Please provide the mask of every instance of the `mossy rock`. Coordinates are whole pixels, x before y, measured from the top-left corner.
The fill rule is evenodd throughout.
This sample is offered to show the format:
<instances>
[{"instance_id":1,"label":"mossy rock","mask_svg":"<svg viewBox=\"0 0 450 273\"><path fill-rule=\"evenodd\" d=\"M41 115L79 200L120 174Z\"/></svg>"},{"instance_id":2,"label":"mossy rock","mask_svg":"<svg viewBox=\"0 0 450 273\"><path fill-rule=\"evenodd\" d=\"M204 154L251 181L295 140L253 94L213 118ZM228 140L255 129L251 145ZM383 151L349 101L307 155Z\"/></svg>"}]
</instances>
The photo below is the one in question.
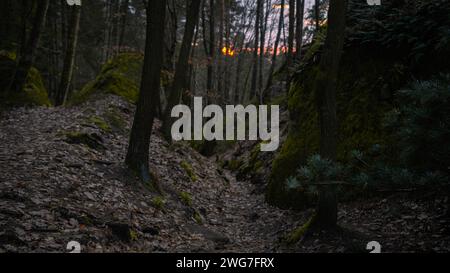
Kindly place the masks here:
<instances>
[{"instance_id":1,"label":"mossy rock","mask_svg":"<svg viewBox=\"0 0 450 273\"><path fill-rule=\"evenodd\" d=\"M9 84L15 70L16 63L15 61L16 55L12 52L0 51L0 75L3 75L0 79L0 104L4 104L6 106L51 106L51 103L49 99L47 90L40 73L34 66L30 69L24 88L21 92L17 93L9 94L6 93Z\"/></svg>"},{"instance_id":2,"label":"mossy rock","mask_svg":"<svg viewBox=\"0 0 450 273\"><path fill-rule=\"evenodd\" d=\"M127 125L127 123L122 115L118 109L114 107L110 107L107 112L104 113L105 120L108 121L109 125L114 129L119 131L122 132L126 131Z\"/></svg>"},{"instance_id":3,"label":"mossy rock","mask_svg":"<svg viewBox=\"0 0 450 273\"><path fill-rule=\"evenodd\" d=\"M106 148L103 144L103 138L100 136L94 133L91 134L79 132L66 132L65 134L66 138L65 141L70 144L83 144L87 146L92 149L101 150L107 149Z\"/></svg>"},{"instance_id":4,"label":"mossy rock","mask_svg":"<svg viewBox=\"0 0 450 273\"><path fill-rule=\"evenodd\" d=\"M236 159L232 159L226 162L226 166L225 167L232 171L236 171L240 169L240 168L244 163L240 160Z\"/></svg>"},{"instance_id":5,"label":"mossy rock","mask_svg":"<svg viewBox=\"0 0 450 273\"><path fill-rule=\"evenodd\" d=\"M96 126L98 128L105 132L111 132L111 128L109 124L102 118L98 116L92 116L87 119L87 122L92 124Z\"/></svg>"},{"instance_id":6,"label":"mossy rock","mask_svg":"<svg viewBox=\"0 0 450 273\"><path fill-rule=\"evenodd\" d=\"M392 81L392 71L396 62L387 57L383 58L373 56L369 53L352 49L346 51L343 57L337 87L338 140L337 155L339 161L346 161L351 151L356 149L364 151L376 144L384 144L387 139L382 127L382 122L384 115L392 106L388 101L384 100L381 93L383 89L394 90L403 84L402 78ZM288 135L279 152L272 164L272 170L266 194L267 202L285 208L303 208L310 203L311 198L302 192L289 190L286 186L286 180L295 174L296 170L312 155L319 152L320 133L316 103L315 84L319 76L318 65L313 63L300 74L296 78L289 93L288 104L291 121Z\"/></svg>"},{"instance_id":7,"label":"mossy rock","mask_svg":"<svg viewBox=\"0 0 450 273\"><path fill-rule=\"evenodd\" d=\"M119 96L132 103L137 101L139 94L139 90L142 73L143 61L143 55L138 53L125 53L118 55L104 64L98 76L94 80L90 82L80 91L75 93L70 99L69 104L75 105L83 103L95 95L104 94L113 94Z\"/></svg>"}]
</instances>

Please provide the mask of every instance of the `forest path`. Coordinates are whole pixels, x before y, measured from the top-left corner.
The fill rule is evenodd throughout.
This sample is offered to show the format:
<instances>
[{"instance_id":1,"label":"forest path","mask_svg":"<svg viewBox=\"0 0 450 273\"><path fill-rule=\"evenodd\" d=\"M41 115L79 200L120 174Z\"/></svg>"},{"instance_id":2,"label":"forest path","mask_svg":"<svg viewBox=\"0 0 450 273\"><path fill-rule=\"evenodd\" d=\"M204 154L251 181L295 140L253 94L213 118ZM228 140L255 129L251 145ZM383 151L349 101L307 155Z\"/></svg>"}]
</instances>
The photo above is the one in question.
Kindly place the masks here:
<instances>
[{"instance_id":1,"label":"forest path","mask_svg":"<svg viewBox=\"0 0 450 273\"><path fill-rule=\"evenodd\" d=\"M169 145L156 130L152 137L150 153L151 167L159 177L165 192L163 199L146 189L128 173L122 163L125 155L134 107L113 95L75 107L59 108L20 108L3 112L0 120L0 251L64 251L68 242L74 240L80 242L85 252L124 251L235 252L277 252L279 239L285 231L294 227L301 218L293 212L279 210L265 204L263 195L253 193L254 189L250 182L236 180L232 174L220 168L214 160L200 155L185 144L177 143Z\"/></svg>"},{"instance_id":2,"label":"forest path","mask_svg":"<svg viewBox=\"0 0 450 273\"><path fill-rule=\"evenodd\" d=\"M83 252L276 252L280 251L311 252L367 252L365 248L368 241L377 240L383 245L383 251L450 251L450 233L444 217L447 201L443 196L432 193L420 196L397 194L347 203L339 205L339 224L345 229L337 234L315 234L293 246L286 246L281 242L289 232L305 223L312 214L311 210L296 212L277 209L266 204L260 190L248 181L237 181L233 174L221 168L213 158L203 157L184 143L168 144L160 135L157 121L151 142L150 155L150 166L158 176L166 194L162 198L148 190L127 171L123 164L134 107L114 96L108 96L76 107L58 108L19 108L2 112L0 118L0 252L64 252L69 241L79 241Z\"/></svg>"}]
</instances>

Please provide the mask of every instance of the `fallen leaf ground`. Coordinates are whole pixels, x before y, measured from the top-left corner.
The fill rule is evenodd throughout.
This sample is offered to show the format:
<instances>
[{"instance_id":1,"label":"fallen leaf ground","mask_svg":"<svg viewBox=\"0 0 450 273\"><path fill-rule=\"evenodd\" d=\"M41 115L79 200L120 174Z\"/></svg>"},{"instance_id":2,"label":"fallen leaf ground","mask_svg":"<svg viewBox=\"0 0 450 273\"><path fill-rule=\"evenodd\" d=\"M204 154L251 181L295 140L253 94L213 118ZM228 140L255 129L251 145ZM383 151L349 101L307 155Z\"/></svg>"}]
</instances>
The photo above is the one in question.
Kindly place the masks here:
<instances>
[{"instance_id":1,"label":"fallen leaf ground","mask_svg":"<svg viewBox=\"0 0 450 273\"><path fill-rule=\"evenodd\" d=\"M203 157L185 144L178 143L170 145L159 134L159 122L156 123L150 151L151 166L164 188L164 197L160 197L139 183L123 164L134 107L113 95L75 107L65 108L18 108L3 112L0 117L0 252L65 252L68 241L81 242L83 252L368 252L365 248L369 241L378 240L386 252L448 252L450 248L450 236L447 217L448 201L444 194L432 193L427 195L399 194L342 204L339 213L340 230L333 233L308 234L296 245L286 246L283 239L290 231L306 222L311 214L311 209L299 212L276 209L266 204L262 193L249 181L237 181L232 173L219 167L214 158ZM71 141L70 136L88 136L90 145ZM186 170L186 165L192 169L195 177Z\"/></svg>"}]
</instances>

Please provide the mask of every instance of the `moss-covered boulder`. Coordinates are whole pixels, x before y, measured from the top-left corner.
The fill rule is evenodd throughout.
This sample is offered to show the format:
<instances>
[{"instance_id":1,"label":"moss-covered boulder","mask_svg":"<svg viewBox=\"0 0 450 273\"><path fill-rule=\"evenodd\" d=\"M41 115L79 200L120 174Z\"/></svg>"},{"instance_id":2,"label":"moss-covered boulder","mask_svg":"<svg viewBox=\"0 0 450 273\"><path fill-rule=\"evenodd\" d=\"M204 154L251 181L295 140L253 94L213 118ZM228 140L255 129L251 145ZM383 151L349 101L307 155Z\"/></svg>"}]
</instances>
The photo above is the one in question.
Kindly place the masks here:
<instances>
[{"instance_id":1,"label":"moss-covered boulder","mask_svg":"<svg viewBox=\"0 0 450 273\"><path fill-rule=\"evenodd\" d=\"M49 106L51 105L46 88L41 75L39 71L34 66L30 69L24 89L20 92L8 93L7 90L14 72L16 64L15 60L16 58L16 54L11 52L0 51L0 75L2 75L0 78L0 103L4 106Z\"/></svg>"},{"instance_id":2,"label":"moss-covered boulder","mask_svg":"<svg viewBox=\"0 0 450 273\"><path fill-rule=\"evenodd\" d=\"M389 97L389 90L393 89L390 78L396 67L395 63L388 60L380 61L379 56L372 56L367 52L363 53L356 50L351 50L344 56L337 89L337 99L339 127L338 160L345 161L353 149L366 150L376 144L383 144L386 138L383 133L382 122L385 113L391 106L384 96ZM273 162L271 175L267 193L267 200L282 207L302 207L307 203L309 198L296 191L290 192L286 186L286 180L293 175L298 167L305 163L308 157L319 152L319 125L314 88L317 72L317 65L313 65L301 74L294 83L289 93L289 108L291 120L288 137L282 146L278 155Z\"/></svg>"},{"instance_id":3,"label":"moss-covered boulder","mask_svg":"<svg viewBox=\"0 0 450 273\"><path fill-rule=\"evenodd\" d=\"M447 32L450 26L448 15L450 8L448 1L422 1L409 1L393 10L392 5L399 4L394 1L387 1L375 15L369 6L350 1L348 36L339 73L337 87L338 141L338 159L345 162L352 150L365 151L377 144L384 144L389 141L389 137L383 127L383 121L386 113L394 107L393 93L415 78L425 78L437 73L450 70L450 65L443 56L449 56L450 52ZM288 190L286 180L294 174L299 166L303 165L309 157L319 151L319 128L315 89L321 50L325 36L319 35L305 55L289 92L288 103L291 121L288 135L272 165L272 169L266 194L267 200L272 204L282 207L303 208L308 202L308 196L301 192ZM421 22L413 26L404 24L414 18ZM409 8L409 4L414 5L414 9ZM392 20L392 18L401 18L401 20ZM424 29L431 25L432 29ZM416 30L419 25L421 30ZM429 49L433 47L437 50Z\"/></svg>"},{"instance_id":4,"label":"moss-covered boulder","mask_svg":"<svg viewBox=\"0 0 450 273\"><path fill-rule=\"evenodd\" d=\"M122 97L128 101L134 103L137 101L138 97L143 65L143 55L139 53L124 53L118 55L104 64L98 76L92 81L85 85L83 89L73 95L68 104L80 104L91 98L101 94L113 94Z\"/></svg>"}]
</instances>

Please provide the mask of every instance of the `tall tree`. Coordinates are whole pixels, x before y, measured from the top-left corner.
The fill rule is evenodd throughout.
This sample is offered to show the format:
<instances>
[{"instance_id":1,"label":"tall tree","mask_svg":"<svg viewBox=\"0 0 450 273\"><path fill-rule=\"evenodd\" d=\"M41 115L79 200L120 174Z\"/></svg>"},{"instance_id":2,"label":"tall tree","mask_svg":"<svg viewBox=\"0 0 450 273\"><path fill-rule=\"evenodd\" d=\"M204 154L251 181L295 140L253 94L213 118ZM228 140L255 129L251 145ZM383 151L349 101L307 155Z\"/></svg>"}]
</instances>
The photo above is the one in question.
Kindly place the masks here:
<instances>
[{"instance_id":1,"label":"tall tree","mask_svg":"<svg viewBox=\"0 0 450 273\"><path fill-rule=\"evenodd\" d=\"M174 63L173 61L175 53L177 41L178 19L175 0L168 0L166 9L167 11L166 22L165 26L166 28L165 32L164 45L163 68L166 71L172 74L174 71Z\"/></svg>"},{"instance_id":2,"label":"tall tree","mask_svg":"<svg viewBox=\"0 0 450 273\"><path fill-rule=\"evenodd\" d=\"M224 7L225 13L224 11L225 41L225 47L227 51L227 52L231 50L231 36L230 38L231 32L231 1L229 0L225 0ZM224 77L223 96L226 103L228 103L230 99L231 96L230 91L231 86L230 77L230 59L225 56L224 69Z\"/></svg>"},{"instance_id":3,"label":"tall tree","mask_svg":"<svg viewBox=\"0 0 450 273\"><path fill-rule=\"evenodd\" d=\"M206 16L205 12L206 6L206 0L203 7L202 14L202 23L204 44L205 52L207 56L207 68L206 91L206 95L207 103L212 100L214 84L213 78L214 70L213 62L215 55L215 19L214 12L215 0L209 0L209 9L210 13L209 20L209 39L207 39L208 35L206 33Z\"/></svg>"},{"instance_id":4,"label":"tall tree","mask_svg":"<svg viewBox=\"0 0 450 273\"><path fill-rule=\"evenodd\" d=\"M242 69L244 61L245 51L244 53L245 41L245 37L247 32L249 28L248 28L244 31L243 32L242 27L245 27L247 21L246 20L247 13L244 9L242 12L241 18L241 30L237 32L236 39L236 45L235 49L238 55L238 57L237 64L235 72L235 80L234 99L233 99L235 104L238 104L241 96L241 88L240 84L241 80ZM245 90L245 85L244 88Z\"/></svg>"},{"instance_id":5,"label":"tall tree","mask_svg":"<svg viewBox=\"0 0 450 273\"><path fill-rule=\"evenodd\" d=\"M261 10L261 23L260 44L260 52L258 82L258 93L260 97L260 99L262 99L263 79L264 81L263 74L264 62L266 46L265 48L266 39L265 41L268 22L268 20L270 13L270 0L267 0L265 5L263 0ZM263 11L265 10L266 12Z\"/></svg>"},{"instance_id":6,"label":"tall tree","mask_svg":"<svg viewBox=\"0 0 450 273\"><path fill-rule=\"evenodd\" d=\"M35 56L36 49L39 43L40 37L45 23L46 15L48 10L49 4L49 0L38 0L37 6L36 13L33 20L32 29L29 35L28 39L23 39L20 54L13 78L12 79L8 90L12 92L18 92L22 91L26 81L29 71L33 64Z\"/></svg>"},{"instance_id":7,"label":"tall tree","mask_svg":"<svg viewBox=\"0 0 450 273\"><path fill-rule=\"evenodd\" d=\"M201 0L191 0L187 8L186 25L182 43L176 67L174 79L164 117L163 124L163 133L167 140L171 141L171 128L174 120L171 116L172 108L179 103L187 77L189 63L189 58L192 46L192 43L196 25L198 20L200 9Z\"/></svg>"},{"instance_id":8,"label":"tall tree","mask_svg":"<svg viewBox=\"0 0 450 273\"><path fill-rule=\"evenodd\" d=\"M224 42L225 14L225 0L219 0L218 7L219 5L219 27L218 38L219 42L217 64L217 87L218 95L224 98L223 93L224 88L223 83L223 74L224 70L225 54L221 54L224 46Z\"/></svg>"},{"instance_id":9,"label":"tall tree","mask_svg":"<svg viewBox=\"0 0 450 273\"><path fill-rule=\"evenodd\" d=\"M68 37L67 46L65 53L63 68L61 76L60 84L58 90L56 94L55 103L56 107L64 104L68 96L70 87L72 82L76 53L76 49L78 41L78 36L80 20L81 10L81 5L74 5L70 7L71 17L69 25Z\"/></svg>"},{"instance_id":10,"label":"tall tree","mask_svg":"<svg viewBox=\"0 0 450 273\"><path fill-rule=\"evenodd\" d=\"M278 29L277 34L274 45L274 52L272 56L272 62L269 70L267 82L265 89L266 96L267 95L271 95L266 93L269 92L269 88L271 88L273 79L273 75L275 70L278 53L279 46L281 37L282 28L284 24L284 22L285 0L281 0L280 17L279 15Z\"/></svg>"},{"instance_id":11,"label":"tall tree","mask_svg":"<svg viewBox=\"0 0 450 273\"><path fill-rule=\"evenodd\" d=\"M194 36L192 44L195 46L191 50L191 52L189 57L187 75L185 83L185 86L183 86L183 90L187 91L182 94L182 102L187 105L191 105L191 101L194 95L195 89L194 91L195 79L195 69L196 47L198 39L199 31L199 29L198 20L195 29Z\"/></svg>"},{"instance_id":12,"label":"tall tree","mask_svg":"<svg viewBox=\"0 0 450 273\"><path fill-rule=\"evenodd\" d=\"M144 183L150 183L156 186L156 181L152 181L149 170L149 152L150 140L154 119L156 112L156 104L159 103L159 96L160 80L163 51L163 45L165 28L166 0L148 0L147 9L146 41L144 63L140 92L130 137L128 149L125 162L128 167L139 175Z\"/></svg>"},{"instance_id":13,"label":"tall tree","mask_svg":"<svg viewBox=\"0 0 450 273\"><path fill-rule=\"evenodd\" d=\"M126 33L127 25L128 14L129 4L130 0L123 0L121 8L119 24L119 28L118 47L118 51L121 52L124 45L125 33Z\"/></svg>"},{"instance_id":14,"label":"tall tree","mask_svg":"<svg viewBox=\"0 0 450 273\"><path fill-rule=\"evenodd\" d=\"M257 88L258 68L259 68L258 61L259 42L260 28L260 22L262 10L262 6L263 0L257 0L256 5L256 15L254 31L255 33L254 37L253 58L252 66L253 66L251 82L250 94L250 98L252 99L258 96Z\"/></svg>"},{"instance_id":15,"label":"tall tree","mask_svg":"<svg viewBox=\"0 0 450 273\"><path fill-rule=\"evenodd\" d=\"M13 30L13 16L15 11L13 3L13 0L2 0L4 1L0 1L0 37L3 37L0 41L0 47L3 48L9 48L11 45L12 38L15 34Z\"/></svg>"},{"instance_id":16,"label":"tall tree","mask_svg":"<svg viewBox=\"0 0 450 273\"><path fill-rule=\"evenodd\" d=\"M162 87L160 95L161 102L158 106L158 117L161 118L163 117L168 98L169 93L172 82L175 67L174 60L177 44L178 17L176 0L168 0L166 10L166 16L164 45L163 58L163 63L162 68L164 72L165 78L162 84Z\"/></svg>"},{"instance_id":17,"label":"tall tree","mask_svg":"<svg viewBox=\"0 0 450 273\"><path fill-rule=\"evenodd\" d=\"M120 36L121 8L121 4L122 0L115 0L114 3L114 15L113 13L112 35L111 48L112 46L113 55L117 55L119 51L118 47L119 43Z\"/></svg>"},{"instance_id":18,"label":"tall tree","mask_svg":"<svg viewBox=\"0 0 450 273\"><path fill-rule=\"evenodd\" d=\"M305 0L297 0L296 7L297 8L296 15L296 36L295 34L296 40L296 51L295 58L296 60L300 60L301 56L301 51L303 43L303 34L304 22L304 18Z\"/></svg>"},{"instance_id":19,"label":"tall tree","mask_svg":"<svg viewBox=\"0 0 450 273\"><path fill-rule=\"evenodd\" d=\"M110 50L110 46L111 28L112 8L112 0L105 0L105 4L104 11L105 11L104 18L105 22L104 35L104 40L102 58L102 62L106 62L109 58Z\"/></svg>"},{"instance_id":20,"label":"tall tree","mask_svg":"<svg viewBox=\"0 0 450 273\"><path fill-rule=\"evenodd\" d=\"M288 45L287 66L288 70L291 66L293 62L293 57L294 57L293 53L294 47L295 26L296 20L295 14L296 8L295 10L296 0L289 0L289 17L288 38Z\"/></svg>"},{"instance_id":21,"label":"tall tree","mask_svg":"<svg viewBox=\"0 0 450 273\"><path fill-rule=\"evenodd\" d=\"M320 28L320 0L315 0L314 8L315 24L315 31L318 32Z\"/></svg>"},{"instance_id":22,"label":"tall tree","mask_svg":"<svg viewBox=\"0 0 450 273\"><path fill-rule=\"evenodd\" d=\"M320 129L320 155L324 158L336 161L337 137L336 88L340 60L342 53L344 42L347 2L349 0L330 0L328 19L328 24L327 35L315 83L316 87L315 93L317 97ZM337 222L337 200L333 185L325 185L320 188L316 222L317 226L321 228L332 228L336 226Z\"/></svg>"}]
</instances>

